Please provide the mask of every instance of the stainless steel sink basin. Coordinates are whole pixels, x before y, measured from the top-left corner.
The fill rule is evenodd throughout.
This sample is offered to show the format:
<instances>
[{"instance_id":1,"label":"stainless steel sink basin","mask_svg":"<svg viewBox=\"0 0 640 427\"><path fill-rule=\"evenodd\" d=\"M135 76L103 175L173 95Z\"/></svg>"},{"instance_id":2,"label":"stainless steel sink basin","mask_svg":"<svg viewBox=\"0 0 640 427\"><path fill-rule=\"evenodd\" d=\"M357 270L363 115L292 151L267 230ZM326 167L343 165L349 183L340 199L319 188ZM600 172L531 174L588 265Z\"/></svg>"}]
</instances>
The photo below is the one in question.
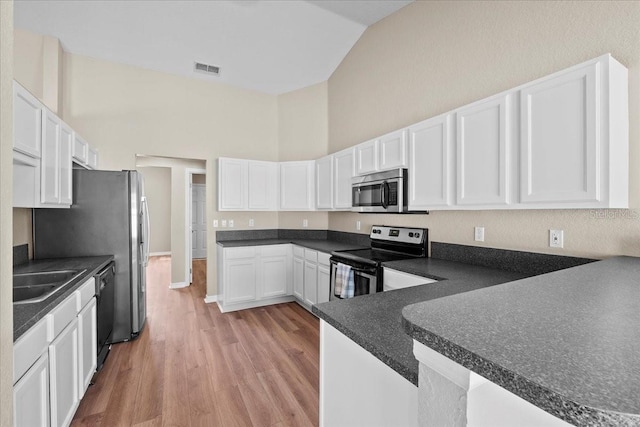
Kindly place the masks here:
<instances>
[{"instance_id":1,"label":"stainless steel sink basin","mask_svg":"<svg viewBox=\"0 0 640 427\"><path fill-rule=\"evenodd\" d=\"M16 274L13 275L13 304L21 304L34 303L43 301L51 296L59 290L82 274L86 270L59 270L55 271L51 271Z\"/></svg>"}]
</instances>

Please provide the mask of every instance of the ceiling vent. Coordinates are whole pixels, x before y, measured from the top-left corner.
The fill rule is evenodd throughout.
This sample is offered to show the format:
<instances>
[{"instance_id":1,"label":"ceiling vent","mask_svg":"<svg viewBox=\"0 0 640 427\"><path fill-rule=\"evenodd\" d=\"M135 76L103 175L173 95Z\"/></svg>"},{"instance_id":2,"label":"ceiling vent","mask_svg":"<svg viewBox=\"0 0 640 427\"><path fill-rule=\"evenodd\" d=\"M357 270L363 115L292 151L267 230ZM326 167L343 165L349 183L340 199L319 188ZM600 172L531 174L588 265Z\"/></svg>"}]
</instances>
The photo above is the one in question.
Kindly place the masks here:
<instances>
[{"instance_id":1,"label":"ceiling vent","mask_svg":"<svg viewBox=\"0 0 640 427\"><path fill-rule=\"evenodd\" d=\"M220 67L212 65L210 65L202 63L195 62L194 65L194 71L204 73L215 76L219 76L220 74Z\"/></svg>"}]
</instances>

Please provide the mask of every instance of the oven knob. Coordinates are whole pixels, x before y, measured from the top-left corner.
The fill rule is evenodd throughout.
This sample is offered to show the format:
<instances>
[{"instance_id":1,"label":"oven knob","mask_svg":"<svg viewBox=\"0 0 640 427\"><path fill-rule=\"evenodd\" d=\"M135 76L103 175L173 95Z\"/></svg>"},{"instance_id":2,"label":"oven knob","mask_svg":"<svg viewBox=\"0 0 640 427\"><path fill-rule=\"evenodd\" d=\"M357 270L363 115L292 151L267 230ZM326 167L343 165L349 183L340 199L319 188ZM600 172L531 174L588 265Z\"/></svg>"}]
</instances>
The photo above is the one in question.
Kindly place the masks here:
<instances>
[{"instance_id":1,"label":"oven knob","mask_svg":"<svg viewBox=\"0 0 640 427\"><path fill-rule=\"evenodd\" d=\"M415 235L416 239L420 238L420 233L415 233Z\"/></svg>"},{"instance_id":2,"label":"oven knob","mask_svg":"<svg viewBox=\"0 0 640 427\"><path fill-rule=\"evenodd\" d=\"M411 239L414 235L414 233L413 232L409 232L408 235Z\"/></svg>"}]
</instances>

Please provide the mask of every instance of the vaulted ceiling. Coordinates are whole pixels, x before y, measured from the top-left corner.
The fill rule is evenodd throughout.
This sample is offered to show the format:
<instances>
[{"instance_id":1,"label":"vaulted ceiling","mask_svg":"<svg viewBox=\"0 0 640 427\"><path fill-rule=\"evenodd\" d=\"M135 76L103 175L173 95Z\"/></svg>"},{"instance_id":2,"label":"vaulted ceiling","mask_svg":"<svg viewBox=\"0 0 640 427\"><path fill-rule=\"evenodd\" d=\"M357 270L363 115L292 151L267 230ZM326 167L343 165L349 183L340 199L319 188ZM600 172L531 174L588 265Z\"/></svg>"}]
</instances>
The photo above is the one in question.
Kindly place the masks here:
<instances>
[{"instance_id":1,"label":"vaulted ceiling","mask_svg":"<svg viewBox=\"0 0 640 427\"><path fill-rule=\"evenodd\" d=\"M238 0L233 1L149 0L16 0L14 6L15 27L59 38L65 50L69 52L169 73L214 81L272 94L284 93L327 80L368 26L409 4L414 0ZM221 68L217 76L194 71L195 61Z\"/></svg>"}]
</instances>

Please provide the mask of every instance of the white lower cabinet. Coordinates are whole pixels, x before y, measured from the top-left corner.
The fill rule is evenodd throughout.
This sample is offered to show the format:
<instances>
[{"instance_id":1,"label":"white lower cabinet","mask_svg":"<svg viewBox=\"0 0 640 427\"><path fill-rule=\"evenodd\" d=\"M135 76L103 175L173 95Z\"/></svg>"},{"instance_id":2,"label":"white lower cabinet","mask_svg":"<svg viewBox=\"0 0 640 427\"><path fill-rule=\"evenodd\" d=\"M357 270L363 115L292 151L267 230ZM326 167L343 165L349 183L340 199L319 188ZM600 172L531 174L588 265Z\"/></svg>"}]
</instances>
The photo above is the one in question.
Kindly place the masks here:
<instances>
[{"instance_id":1,"label":"white lower cabinet","mask_svg":"<svg viewBox=\"0 0 640 427\"><path fill-rule=\"evenodd\" d=\"M320 251L300 247L294 245L294 295L299 303L310 311L312 305L330 300L329 299L330 279L330 255Z\"/></svg>"},{"instance_id":2,"label":"white lower cabinet","mask_svg":"<svg viewBox=\"0 0 640 427\"><path fill-rule=\"evenodd\" d=\"M26 426L69 426L81 399L95 371L97 359L97 326L96 315L95 282L93 276L18 339L13 345L14 361L14 423L15 427Z\"/></svg>"},{"instance_id":3,"label":"white lower cabinet","mask_svg":"<svg viewBox=\"0 0 640 427\"><path fill-rule=\"evenodd\" d=\"M293 245L293 294L297 300L301 301L304 297L304 270L305 266L304 253L304 248Z\"/></svg>"},{"instance_id":4,"label":"white lower cabinet","mask_svg":"<svg viewBox=\"0 0 640 427\"><path fill-rule=\"evenodd\" d=\"M319 426L418 426L418 388L413 384L352 340L321 319L320 324L320 407Z\"/></svg>"},{"instance_id":5,"label":"white lower cabinet","mask_svg":"<svg viewBox=\"0 0 640 427\"><path fill-rule=\"evenodd\" d=\"M304 302L310 306L317 303L317 285L318 281L317 276L318 269L317 262L307 261L305 259L304 280Z\"/></svg>"},{"instance_id":6,"label":"white lower cabinet","mask_svg":"<svg viewBox=\"0 0 640 427\"><path fill-rule=\"evenodd\" d=\"M228 248L218 247L218 295L217 302L222 312L233 311L283 302L292 301L292 277L291 244L256 246Z\"/></svg>"},{"instance_id":7,"label":"white lower cabinet","mask_svg":"<svg viewBox=\"0 0 640 427\"><path fill-rule=\"evenodd\" d=\"M317 287L317 303L320 303L329 301L330 285L330 254L318 252L318 267L317 274L318 272Z\"/></svg>"},{"instance_id":8,"label":"white lower cabinet","mask_svg":"<svg viewBox=\"0 0 640 427\"><path fill-rule=\"evenodd\" d=\"M18 382L14 386L13 390L14 410L13 419L15 427L49 426L50 413L49 398L49 366L48 353L45 352Z\"/></svg>"}]
</instances>

